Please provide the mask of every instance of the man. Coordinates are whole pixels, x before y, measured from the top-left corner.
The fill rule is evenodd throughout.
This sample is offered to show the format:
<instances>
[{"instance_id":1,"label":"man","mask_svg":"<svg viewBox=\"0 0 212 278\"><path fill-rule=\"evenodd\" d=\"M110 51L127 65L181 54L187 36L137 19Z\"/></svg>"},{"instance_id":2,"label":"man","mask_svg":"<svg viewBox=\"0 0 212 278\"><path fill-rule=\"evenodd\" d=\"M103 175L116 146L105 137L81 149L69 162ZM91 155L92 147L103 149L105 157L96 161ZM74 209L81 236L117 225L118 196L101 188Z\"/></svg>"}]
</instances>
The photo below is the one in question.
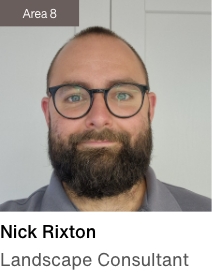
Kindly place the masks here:
<instances>
[{"instance_id":1,"label":"man","mask_svg":"<svg viewBox=\"0 0 212 278\"><path fill-rule=\"evenodd\" d=\"M149 166L152 148L152 142L151 123L153 119L156 101L156 95L149 91L148 75L144 64L134 49L125 41L109 30L99 27L91 27L79 33L59 50L52 62L47 75L47 97L42 98L42 107L49 130L49 155L54 171L49 185L38 190L27 199L6 202L0 206L0 210L21 211L183 211L209 211L211 207L210 199L180 188L163 183L157 180L153 171Z\"/></svg>"}]
</instances>

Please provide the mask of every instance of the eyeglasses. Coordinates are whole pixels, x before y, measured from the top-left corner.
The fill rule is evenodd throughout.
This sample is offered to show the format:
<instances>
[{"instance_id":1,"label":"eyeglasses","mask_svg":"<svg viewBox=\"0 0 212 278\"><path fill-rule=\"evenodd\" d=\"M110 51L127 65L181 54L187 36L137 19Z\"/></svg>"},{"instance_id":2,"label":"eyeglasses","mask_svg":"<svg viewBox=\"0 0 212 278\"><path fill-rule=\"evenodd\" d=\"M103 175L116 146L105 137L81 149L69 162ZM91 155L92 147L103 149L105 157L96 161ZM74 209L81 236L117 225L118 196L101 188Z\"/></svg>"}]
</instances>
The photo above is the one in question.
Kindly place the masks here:
<instances>
[{"instance_id":1,"label":"eyeglasses","mask_svg":"<svg viewBox=\"0 0 212 278\"><path fill-rule=\"evenodd\" d=\"M122 118L128 118L133 116L139 112L142 107L144 99L145 93L149 90L148 86L139 84L129 83L118 83L107 89L88 89L80 85L72 84L68 84L51 87L49 89L50 94L51 94L56 111L61 115L66 118L71 119L78 119L84 117L91 110L94 99L94 94L99 93L103 93L106 106L110 113L117 117Z\"/></svg>"}]
</instances>

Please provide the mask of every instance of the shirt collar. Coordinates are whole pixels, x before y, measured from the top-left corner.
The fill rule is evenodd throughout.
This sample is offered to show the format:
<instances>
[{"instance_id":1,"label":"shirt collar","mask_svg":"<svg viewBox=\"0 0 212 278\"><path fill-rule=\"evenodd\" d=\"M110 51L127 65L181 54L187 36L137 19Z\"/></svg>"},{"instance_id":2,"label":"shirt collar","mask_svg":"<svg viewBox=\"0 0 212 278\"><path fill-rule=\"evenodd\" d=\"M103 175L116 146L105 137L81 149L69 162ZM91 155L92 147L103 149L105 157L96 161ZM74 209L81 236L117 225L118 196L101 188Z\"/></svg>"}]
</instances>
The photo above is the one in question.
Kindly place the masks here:
<instances>
[{"instance_id":1,"label":"shirt collar","mask_svg":"<svg viewBox=\"0 0 212 278\"><path fill-rule=\"evenodd\" d=\"M69 199L63 188L62 184L56 175L54 171L51 177L49 186L48 186L43 198L41 206L41 210L44 211L77 211L77 209Z\"/></svg>"},{"instance_id":2,"label":"shirt collar","mask_svg":"<svg viewBox=\"0 0 212 278\"><path fill-rule=\"evenodd\" d=\"M178 203L174 197L165 184L156 179L155 173L151 167L149 167L145 176L146 179L147 189L142 207L147 208L144 210L151 211L181 211L181 209Z\"/></svg>"},{"instance_id":3,"label":"shirt collar","mask_svg":"<svg viewBox=\"0 0 212 278\"><path fill-rule=\"evenodd\" d=\"M146 194L145 194L143 203L139 211L182 211L176 200L169 190L165 184L156 179L155 173L151 167L149 167L145 176L146 180L147 188ZM74 205L69 199L63 188L62 184L59 180L54 171L51 177L49 186L48 186L43 198L41 206L41 211L79 211Z\"/></svg>"}]
</instances>

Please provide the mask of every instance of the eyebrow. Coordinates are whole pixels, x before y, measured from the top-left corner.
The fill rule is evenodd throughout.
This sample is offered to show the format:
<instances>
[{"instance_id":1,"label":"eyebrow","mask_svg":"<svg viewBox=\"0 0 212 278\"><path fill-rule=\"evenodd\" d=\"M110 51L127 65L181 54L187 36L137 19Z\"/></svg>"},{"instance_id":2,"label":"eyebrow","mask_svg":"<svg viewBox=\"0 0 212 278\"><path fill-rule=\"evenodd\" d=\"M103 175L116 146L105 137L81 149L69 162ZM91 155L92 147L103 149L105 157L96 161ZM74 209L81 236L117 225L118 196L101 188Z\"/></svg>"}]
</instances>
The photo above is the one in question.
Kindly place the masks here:
<instances>
[{"instance_id":1,"label":"eyebrow","mask_svg":"<svg viewBox=\"0 0 212 278\"><path fill-rule=\"evenodd\" d=\"M137 81L132 78L128 77L130 78L116 79L114 79L107 82L108 86L107 84L106 88L109 88L114 85L120 83L130 83L143 84ZM67 80L63 82L59 85L64 85L68 84L72 85L72 84L76 85L80 85L86 88L89 88L90 87L88 83L89 82L86 82L78 80ZM145 85L144 83L143 85Z\"/></svg>"}]
</instances>

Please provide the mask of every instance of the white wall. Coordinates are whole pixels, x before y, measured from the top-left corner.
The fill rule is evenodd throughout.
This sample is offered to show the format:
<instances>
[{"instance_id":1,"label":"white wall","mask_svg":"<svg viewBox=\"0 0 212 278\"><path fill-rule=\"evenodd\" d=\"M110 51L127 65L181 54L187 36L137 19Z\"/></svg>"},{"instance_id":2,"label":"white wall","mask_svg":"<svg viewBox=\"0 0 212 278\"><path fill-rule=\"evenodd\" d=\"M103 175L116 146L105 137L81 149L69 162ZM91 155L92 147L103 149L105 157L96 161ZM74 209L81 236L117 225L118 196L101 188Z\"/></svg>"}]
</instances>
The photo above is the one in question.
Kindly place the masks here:
<instances>
[{"instance_id":1,"label":"white wall","mask_svg":"<svg viewBox=\"0 0 212 278\"><path fill-rule=\"evenodd\" d=\"M210 196L210 101L210 0L204 0L132 0L80 0L80 27L0 27L0 193L0 202L25 197L38 188L48 183L52 169L48 160L47 151L47 129L40 105L40 100L45 94L45 76L51 60L58 49L76 32L88 26L98 25L110 28L130 42L136 49L145 61L149 72L151 89L157 94L158 98L156 113L153 125L154 137L154 148L152 165L159 179L194 191L203 195Z\"/></svg>"}]
</instances>

